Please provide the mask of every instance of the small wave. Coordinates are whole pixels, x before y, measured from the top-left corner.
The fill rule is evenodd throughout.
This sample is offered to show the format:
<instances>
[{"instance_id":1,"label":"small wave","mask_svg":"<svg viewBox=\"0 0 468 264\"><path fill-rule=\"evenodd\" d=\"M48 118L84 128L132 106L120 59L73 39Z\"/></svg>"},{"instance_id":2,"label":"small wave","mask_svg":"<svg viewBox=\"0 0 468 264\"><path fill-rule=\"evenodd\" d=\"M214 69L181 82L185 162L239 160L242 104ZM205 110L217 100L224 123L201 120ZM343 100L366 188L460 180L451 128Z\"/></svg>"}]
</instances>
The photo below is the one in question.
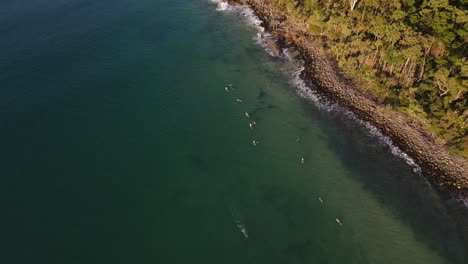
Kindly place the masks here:
<instances>
[{"instance_id":1,"label":"small wave","mask_svg":"<svg viewBox=\"0 0 468 264\"><path fill-rule=\"evenodd\" d=\"M251 25L256 27L259 31L264 32L265 28L261 26L263 22L256 16L254 12L250 7L246 6L232 6L227 3L227 2L220 0L212 0L210 1L217 4L217 6L216 10L220 11L224 11L228 10L230 11L234 11L241 15L245 17L247 22Z\"/></svg>"},{"instance_id":2,"label":"small wave","mask_svg":"<svg viewBox=\"0 0 468 264\"><path fill-rule=\"evenodd\" d=\"M274 39L274 37L272 34L260 32L257 32L256 36L253 38L257 44L261 46L270 56L275 57L276 57L276 55L274 51L272 50L267 42L269 39L270 41Z\"/></svg>"},{"instance_id":3,"label":"small wave","mask_svg":"<svg viewBox=\"0 0 468 264\"><path fill-rule=\"evenodd\" d=\"M245 238L248 238L248 232L246 228L245 229L244 225L240 224L238 224L238 227L243 235L244 235Z\"/></svg>"},{"instance_id":4,"label":"small wave","mask_svg":"<svg viewBox=\"0 0 468 264\"><path fill-rule=\"evenodd\" d=\"M330 102L316 94L304 81L301 77L301 74L304 69L304 66L300 65L297 70L292 73L293 77L291 82L293 86L297 88L297 93L301 96L308 99L313 102L314 102L315 106L322 110L330 112L334 111L339 112L344 116L352 120L365 127L368 132L379 140L379 142L389 147L390 150L393 155L402 159L412 168L413 172L419 175L422 175L422 171L419 165L406 153L402 151L399 147L395 146L391 139L387 136L383 135L381 131L376 127L371 124L360 119L348 109L337 105Z\"/></svg>"},{"instance_id":5,"label":"small wave","mask_svg":"<svg viewBox=\"0 0 468 264\"><path fill-rule=\"evenodd\" d=\"M248 7L243 6L239 6L237 10L243 16L247 18L248 23L256 27L259 31L264 32L265 30L266 29L262 26L261 26L263 23L261 19L260 21L260 18L256 16L253 10Z\"/></svg>"},{"instance_id":6,"label":"small wave","mask_svg":"<svg viewBox=\"0 0 468 264\"><path fill-rule=\"evenodd\" d=\"M421 175L422 171L419 165L417 165L413 159L399 148L393 144L392 139L387 136L383 135L381 131L377 128L371 124L367 122L365 122L357 118L354 114L350 113L353 117L350 117L359 123L365 126L370 133L371 134L378 138L379 140L390 148L392 154L402 159L411 167L412 167L414 173Z\"/></svg>"},{"instance_id":7,"label":"small wave","mask_svg":"<svg viewBox=\"0 0 468 264\"><path fill-rule=\"evenodd\" d=\"M292 55L290 54L288 48L283 48L282 50L282 54L284 54L284 56L288 61L292 61L293 59Z\"/></svg>"},{"instance_id":8,"label":"small wave","mask_svg":"<svg viewBox=\"0 0 468 264\"><path fill-rule=\"evenodd\" d=\"M242 223L242 217L240 213L235 207L231 207L230 209L232 218L236 225L239 230L245 238L248 238L248 231L244 223Z\"/></svg>"},{"instance_id":9,"label":"small wave","mask_svg":"<svg viewBox=\"0 0 468 264\"><path fill-rule=\"evenodd\" d=\"M325 111L330 111L337 106L334 105L329 103L322 98L317 95L305 82L301 77L301 72L305 69L301 62L300 62L297 67L292 73L292 75L291 84L295 87L298 94L302 97L314 102L314 105L320 109L327 110Z\"/></svg>"}]
</instances>

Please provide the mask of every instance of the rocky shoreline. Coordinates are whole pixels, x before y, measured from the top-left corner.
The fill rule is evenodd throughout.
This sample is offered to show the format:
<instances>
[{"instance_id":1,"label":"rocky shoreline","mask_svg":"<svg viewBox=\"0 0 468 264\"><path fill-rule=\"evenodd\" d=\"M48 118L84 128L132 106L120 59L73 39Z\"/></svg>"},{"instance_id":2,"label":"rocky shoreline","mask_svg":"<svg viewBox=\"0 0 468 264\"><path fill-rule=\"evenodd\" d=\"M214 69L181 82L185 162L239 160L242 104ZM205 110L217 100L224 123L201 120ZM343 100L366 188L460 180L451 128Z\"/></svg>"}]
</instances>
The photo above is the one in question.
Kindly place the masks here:
<instances>
[{"instance_id":1,"label":"rocky shoreline","mask_svg":"<svg viewBox=\"0 0 468 264\"><path fill-rule=\"evenodd\" d=\"M416 163L422 168L422 172L429 182L447 198L468 199L468 161L462 158L452 157L443 147L436 143L434 138L420 122L409 117L403 113L381 104L375 100L351 80L345 77L338 67L334 59L307 35L305 22L287 15L280 11L269 0L229 0L228 3L232 5L248 5L262 21L266 31L273 34L276 38L276 42L271 40L267 44L278 57L282 48L291 48L297 51L304 62L304 70L301 76L310 87L317 87L316 92L327 98L332 102L347 108L362 120L368 122L379 129L383 134L391 138L396 145L413 158Z\"/></svg>"}]
</instances>

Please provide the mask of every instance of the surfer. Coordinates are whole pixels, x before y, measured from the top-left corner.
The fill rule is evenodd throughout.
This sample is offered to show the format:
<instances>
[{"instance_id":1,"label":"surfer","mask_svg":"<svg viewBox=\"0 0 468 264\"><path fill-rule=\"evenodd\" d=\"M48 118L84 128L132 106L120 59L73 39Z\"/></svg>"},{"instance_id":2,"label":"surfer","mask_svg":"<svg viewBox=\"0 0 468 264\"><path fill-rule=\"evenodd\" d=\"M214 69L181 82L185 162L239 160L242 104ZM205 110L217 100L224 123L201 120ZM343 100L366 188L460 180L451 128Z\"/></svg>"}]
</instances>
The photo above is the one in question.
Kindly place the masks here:
<instances>
[{"instance_id":1,"label":"surfer","mask_svg":"<svg viewBox=\"0 0 468 264\"><path fill-rule=\"evenodd\" d=\"M247 238L248 238L248 234L247 230L243 224L238 224L238 227L243 235Z\"/></svg>"},{"instance_id":2,"label":"surfer","mask_svg":"<svg viewBox=\"0 0 468 264\"><path fill-rule=\"evenodd\" d=\"M246 117L249 118L250 118L249 114L247 113L249 112L245 112Z\"/></svg>"},{"instance_id":3,"label":"surfer","mask_svg":"<svg viewBox=\"0 0 468 264\"><path fill-rule=\"evenodd\" d=\"M341 219L336 218L335 221L336 219L336 223L340 225L341 227L342 225L342 224L340 220Z\"/></svg>"},{"instance_id":4,"label":"surfer","mask_svg":"<svg viewBox=\"0 0 468 264\"><path fill-rule=\"evenodd\" d=\"M244 228L243 227L241 231L243 235L247 238L248 238L248 234L246 229Z\"/></svg>"},{"instance_id":5,"label":"surfer","mask_svg":"<svg viewBox=\"0 0 468 264\"><path fill-rule=\"evenodd\" d=\"M239 102L243 102L241 99L237 98L236 101Z\"/></svg>"}]
</instances>

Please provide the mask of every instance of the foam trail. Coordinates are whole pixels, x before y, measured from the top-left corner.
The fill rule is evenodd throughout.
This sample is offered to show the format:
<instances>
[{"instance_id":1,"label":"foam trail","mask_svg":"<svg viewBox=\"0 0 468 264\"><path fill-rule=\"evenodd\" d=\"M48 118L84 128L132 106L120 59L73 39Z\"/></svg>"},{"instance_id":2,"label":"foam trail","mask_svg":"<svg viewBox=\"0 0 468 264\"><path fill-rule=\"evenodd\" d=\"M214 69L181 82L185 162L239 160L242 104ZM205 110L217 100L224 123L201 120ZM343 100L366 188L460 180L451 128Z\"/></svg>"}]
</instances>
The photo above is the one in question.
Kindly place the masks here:
<instances>
[{"instance_id":1,"label":"foam trail","mask_svg":"<svg viewBox=\"0 0 468 264\"><path fill-rule=\"evenodd\" d=\"M247 227L246 229L245 224L242 223L242 218L240 212L235 208L233 207L229 210L231 211L231 215L237 227L244 237L247 239L249 235L248 234Z\"/></svg>"}]
</instances>

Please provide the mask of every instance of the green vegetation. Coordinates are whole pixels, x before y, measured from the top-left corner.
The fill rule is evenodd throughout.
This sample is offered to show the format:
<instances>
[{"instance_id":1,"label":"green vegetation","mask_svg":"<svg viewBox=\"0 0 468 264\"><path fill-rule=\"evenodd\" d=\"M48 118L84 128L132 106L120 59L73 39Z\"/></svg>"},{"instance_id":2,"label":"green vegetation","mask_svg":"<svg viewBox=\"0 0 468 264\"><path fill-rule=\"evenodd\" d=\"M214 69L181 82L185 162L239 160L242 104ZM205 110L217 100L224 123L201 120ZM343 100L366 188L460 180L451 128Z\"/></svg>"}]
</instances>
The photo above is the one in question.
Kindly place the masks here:
<instances>
[{"instance_id":1,"label":"green vegetation","mask_svg":"<svg viewBox=\"0 0 468 264\"><path fill-rule=\"evenodd\" d=\"M468 157L467 121L468 115L468 0L274 0L282 8L291 14L307 21L309 35L317 40L321 40L323 44L336 58L339 64L352 76L365 85L361 85L384 103L391 105L418 119L422 120L444 145L453 152Z\"/></svg>"}]
</instances>

